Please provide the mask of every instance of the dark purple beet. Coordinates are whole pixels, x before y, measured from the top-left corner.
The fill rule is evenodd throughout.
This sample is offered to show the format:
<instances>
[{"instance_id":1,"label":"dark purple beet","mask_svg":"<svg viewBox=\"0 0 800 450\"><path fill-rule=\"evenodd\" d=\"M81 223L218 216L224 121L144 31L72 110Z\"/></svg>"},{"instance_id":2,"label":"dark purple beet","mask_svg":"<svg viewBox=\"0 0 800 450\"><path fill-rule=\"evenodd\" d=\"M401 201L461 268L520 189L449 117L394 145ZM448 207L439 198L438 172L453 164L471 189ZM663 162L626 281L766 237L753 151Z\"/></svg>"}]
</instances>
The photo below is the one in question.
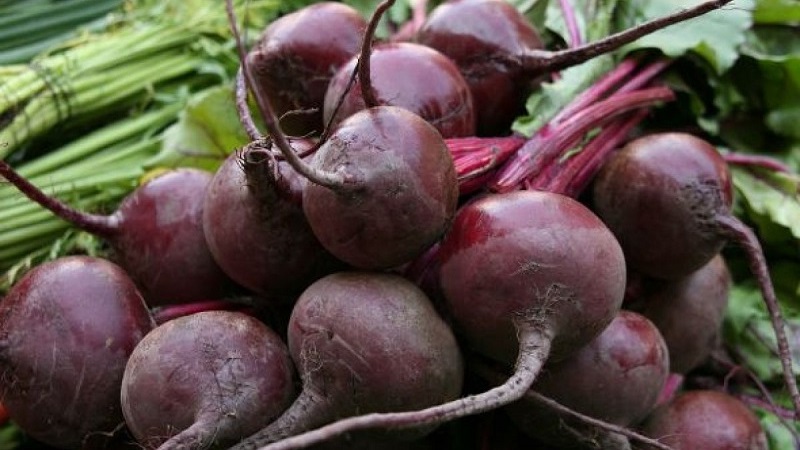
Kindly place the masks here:
<instances>
[{"instance_id":1,"label":"dark purple beet","mask_svg":"<svg viewBox=\"0 0 800 450\"><path fill-rule=\"evenodd\" d=\"M210 250L220 267L236 282L249 289L268 298L294 298L316 279L341 266L322 246L311 230L302 209L302 192L305 180L285 163L270 159L262 152L246 150L230 155L218 170L210 184L205 200L203 220L205 235ZM309 149L313 144L307 141L294 141L299 149Z\"/></svg>"},{"instance_id":2,"label":"dark purple beet","mask_svg":"<svg viewBox=\"0 0 800 450\"><path fill-rule=\"evenodd\" d=\"M471 136L475 134L475 112L470 90L456 65L449 59L432 48L412 43L386 43L375 45L371 52L370 72L374 93L379 104L402 107L413 112L429 122L446 138ZM337 115L334 124L358 111L366 108L358 78L351 88L347 91L351 76L359 58L355 57L340 68L329 84L324 103L324 119L326 123L330 120L341 97L345 96Z\"/></svg>"},{"instance_id":3,"label":"dark purple beet","mask_svg":"<svg viewBox=\"0 0 800 450\"><path fill-rule=\"evenodd\" d=\"M247 59L256 81L273 102L277 114L282 115L288 112L308 110L316 107L316 112L286 116L280 123L289 134L300 136L322 131L322 105L329 81L338 68L359 51L366 23L356 10L349 6L338 2L319 2L286 15L272 22L264 32L258 44L250 52Z\"/></svg>"},{"instance_id":4,"label":"dark purple beet","mask_svg":"<svg viewBox=\"0 0 800 450\"><path fill-rule=\"evenodd\" d=\"M608 162L597 176L594 186L594 209L615 234L623 249L630 267L648 276L664 279L678 279L698 270L720 251L725 242L716 221L717 214L730 214L733 193L730 174L724 161L714 147L707 142L691 135L682 133L664 133L643 137L632 141Z\"/></svg>"},{"instance_id":5,"label":"dark purple beet","mask_svg":"<svg viewBox=\"0 0 800 450\"><path fill-rule=\"evenodd\" d=\"M653 322L658 328L666 341L669 351L671 372L685 374L705 361L713 349L717 347L720 339L721 326L727 304L731 282L731 276L722 256L718 255L698 270L683 278L673 281L650 279L641 280L637 294L624 306L642 314Z\"/></svg>"},{"instance_id":6,"label":"dark purple beet","mask_svg":"<svg viewBox=\"0 0 800 450\"><path fill-rule=\"evenodd\" d=\"M56 199L48 196L14 172L7 163L0 161L0 174L27 196L74 226L101 237L109 242L114 252L113 258L124 268L137 283L149 306L188 302L223 296L232 284L213 259L205 240L202 220L204 196L213 175L205 171L187 168L171 170L149 180L123 199L116 212L108 216L78 212Z\"/></svg>"},{"instance_id":7,"label":"dark purple beet","mask_svg":"<svg viewBox=\"0 0 800 450\"><path fill-rule=\"evenodd\" d=\"M461 355L452 331L438 315L424 293L409 281L396 275L360 272L342 272L325 277L312 284L298 299L289 322L288 342L291 355L303 382L303 391L293 405L279 418L263 430L234 448L251 449L323 425L339 418L374 412L403 411L414 410L454 399L460 395L463 375ZM417 437L431 429L426 428L421 430L408 430L398 434ZM377 436L392 434L377 432Z\"/></svg>"},{"instance_id":8,"label":"dark purple beet","mask_svg":"<svg viewBox=\"0 0 800 450\"><path fill-rule=\"evenodd\" d=\"M524 15L511 4L501 0L448 0L433 10L417 35L418 42L436 49L455 61L470 86L475 102L478 134L487 135L507 133L513 119L518 116L536 80L541 77L581 63L599 55L607 53L657 30L719 8L733 0L712 0L645 23L635 27L578 47L560 51L543 51L541 40Z\"/></svg>"},{"instance_id":9,"label":"dark purple beet","mask_svg":"<svg viewBox=\"0 0 800 450\"><path fill-rule=\"evenodd\" d=\"M588 209L569 197L547 192L519 191L514 193L489 195L462 207L440 248L440 285L456 327L469 345L487 357L511 364L518 355L519 343L515 322L524 317L545 314L547 333L552 335L554 357L561 358L584 345L601 332L615 316L623 300L626 274L623 256L619 245L604 224Z\"/></svg>"},{"instance_id":10,"label":"dark purple beet","mask_svg":"<svg viewBox=\"0 0 800 450\"><path fill-rule=\"evenodd\" d=\"M138 442L148 449L217 449L226 448L267 425L289 406L296 395L293 383L293 367L286 346L277 334L254 318L242 313L227 311L206 311L174 319L156 328L137 345L130 357L122 380L121 401L126 423Z\"/></svg>"},{"instance_id":11,"label":"dark purple beet","mask_svg":"<svg viewBox=\"0 0 800 450\"><path fill-rule=\"evenodd\" d=\"M660 441L675 450L767 450L768 446L765 434L755 414L736 398L722 392L700 390L685 392L679 395L671 402L660 407L649 416L642 426L643 433Z\"/></svg>"},{"instance_id":12,"label":"dark purple beet","mask_svg":"<svg viewBox=\"0 0 800 450\"><path fill-rule=\"evenodd\" d=\"M33 438L57 447L68 449L89 447L107 441L123 423L119 394L126 363L135 346L155 325L136 286L119 266L102 259L83 256L71 256L44 263L32 269L14 285L0 304L0 370L2 374L0 398L15 423Z\"/></svg>"},{"instance_id":13,"label":"dark purple beet","mask_svg":"<svg viewBox=\"0 0 800 450\"><path fill-rule=\"evenodd\" d=\"M497 55L519 55L534 49L543 49L543 44L538 34L529 21L524 19L513 5L503 0L462 0L445 2L433 10L417 35L417 42L438 50L456 63L468 84L473 97L477 119L477 132L481 135L496 135L507 131L512 121L524 111L524 104L534 84L524 73L521 67L508 65L505 61L496 59Z\"/></svg>"},{"instance_id":14,"label":"dark purple beet","mask_svg":"<svg viewBox=\"0 0 800 450\"><path fill-rule=\"evenodd\" d=\"M589 343L564 360L546 365L531 389L578 412L605 422L626 427L639 422L654 408L669 373L668 349L656 326L642 315L628 311L621 311L603 332ZM571 417L559 414L530 398L526 397L506 408L513 421L528 435L558 448L588 447L587 443L603 435L603 431L584 424Z\"/></svg>"},{"instance_id":15,"label":"dark purple beet","mask_svg":"<svg viewBox=\"0 0 800 450\"><path fill-rule=\"evenodd\" d=\"M758 283L775 332L786 385L796 413L800 416L800 393L792 368L791 357L783 319L760 243L756 234L731 213L732 196L731 177L723 158L710 143L686 133L659 133L635 139L614 155L599 172L593 187L594 209L619 240L630 268L655 278L676 279L687 275L709 262L729 240L736 243L745 251L751 271Z\"/></svg>"},{"instance_id":16,"label":"dark purple beet","mask_svg":"<svg viewBox=\"0 0 800 450\"><path fill-rule=\"evenodd\" d=\"M332 188L308 182L303 195L303 208L313 231L323 245L338 258L356 267L366 269L386 269L404 264L422 253L444 234L455 212L458 196L458 187L453 162L444 140L432 126L418 116L402 108L390 106L381 106L360 111L344 120L315 154L313 164L317 170L341 175L353 183Z\"/></svg>"}]
</instances>

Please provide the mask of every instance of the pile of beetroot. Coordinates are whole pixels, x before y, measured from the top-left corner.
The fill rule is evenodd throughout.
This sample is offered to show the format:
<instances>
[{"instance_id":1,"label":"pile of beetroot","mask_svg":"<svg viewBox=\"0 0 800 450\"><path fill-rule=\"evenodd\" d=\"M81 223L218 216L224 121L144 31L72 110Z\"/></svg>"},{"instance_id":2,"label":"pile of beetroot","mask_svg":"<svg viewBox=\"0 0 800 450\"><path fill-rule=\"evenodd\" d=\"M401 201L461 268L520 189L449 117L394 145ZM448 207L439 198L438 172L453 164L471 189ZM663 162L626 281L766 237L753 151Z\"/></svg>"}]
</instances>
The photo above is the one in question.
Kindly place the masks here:
<instances>
[{"instance_id":1,"label":"pile of beetroot","mask_svg":"<svg viewBox=\"0 0 800 450\"><path fill-rule=\"evenodd\" d=\"M73 225L107 240L111 258L67 256L31 269L0 302L0 399L12 418L32 439L57 448L240 449L516 449L767 449L765 434L751 410L721 390L679 388L675 381L706 362L716 346L731 280L720 251L727 242L743 247L772 317L794 410L800 410L800 401L780 311L757 237L731 213L732 189L726 162L712 144L687 133L667 132L631 137L650 109L675 97L657 78L670 62L647 55L625 59L530 138L510 133L510 125L542 78L610 51L655 30L714 10L731 1L711 1L589 44L553 52L544 50L538 33L513 7L501 0L448 0L381 42L373 38L381 16L393 2L387 0L367 19L343 3L321 2L276 19L249 52L238 37L242 64L236 92L241 120L253 142L233 152L215 173L179 168L144 183L107 216L79 212L40 191L0 161L0 176ZM258 107L258 121L250 113L249 100Z\"/></svg>"}]
</instances>

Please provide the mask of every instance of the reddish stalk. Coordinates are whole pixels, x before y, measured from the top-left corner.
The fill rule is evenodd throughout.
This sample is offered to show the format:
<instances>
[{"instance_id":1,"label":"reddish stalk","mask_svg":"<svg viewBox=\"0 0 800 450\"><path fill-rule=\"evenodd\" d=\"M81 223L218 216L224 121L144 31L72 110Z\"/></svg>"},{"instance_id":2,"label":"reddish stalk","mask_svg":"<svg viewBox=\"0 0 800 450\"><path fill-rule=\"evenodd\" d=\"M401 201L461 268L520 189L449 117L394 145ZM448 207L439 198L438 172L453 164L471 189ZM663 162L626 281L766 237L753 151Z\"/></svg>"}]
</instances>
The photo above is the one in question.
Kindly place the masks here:
<instances>
[{"instance_id":1,"label":"reddish stalk","mask_svg":"<svg viewBox=\"0 0 800 450\"><path fill-rule=\"evenodd\" d=\"M674 93L666 87L655 87L634 92L624 93L602 101L582 110L563 123L547 137L536 136L527 142L504 166L488 185L489 189L498 192L508 192L519 188L525 180L540 172L562 154L566 148L591 129L601 126L620 115L636 109L651 106L657 103L674 99Z\"/></svg>"},{"instance_id":2,"label":"reddish stalk","mask_svg":"<svg viewBox=\"0 0 800 450\"><path fill-rule=\"evenodd\" d=\"M792 173L792 170L784 163L772 157L762 155L744 154L732 152L723 154L723 157L728 164L748 168L761 168L776 172L785 173Z\"/></svg>"},{"instance_id":3,"label":"reddish stalk","mask_svg":"<svg viewBox=\"0 0 800 450\"><path fill-rule=\"evenodd\" d=\"M573 8L569 0L559 0L560 7L562 11L563 18L564 18L569 37L569 41L568 44L570 48L580 47L584 43L581 34Z\"/></svg>"},{"instance_id":4,"label":"reddish stalk","mask_svg":"<svg viewBox=\"0 0 800 450\"><path fill-rule=\"evenodd\" d=\"M371 82L370 70L371 62L371 51L373 39L378 23L385 12L394 4L395 0L385 0L378 5L368 24L364 34L361 51L357 67L361 89L362 97L367 108L379 106L380 104Z\"/></svg>"}]
</instances>

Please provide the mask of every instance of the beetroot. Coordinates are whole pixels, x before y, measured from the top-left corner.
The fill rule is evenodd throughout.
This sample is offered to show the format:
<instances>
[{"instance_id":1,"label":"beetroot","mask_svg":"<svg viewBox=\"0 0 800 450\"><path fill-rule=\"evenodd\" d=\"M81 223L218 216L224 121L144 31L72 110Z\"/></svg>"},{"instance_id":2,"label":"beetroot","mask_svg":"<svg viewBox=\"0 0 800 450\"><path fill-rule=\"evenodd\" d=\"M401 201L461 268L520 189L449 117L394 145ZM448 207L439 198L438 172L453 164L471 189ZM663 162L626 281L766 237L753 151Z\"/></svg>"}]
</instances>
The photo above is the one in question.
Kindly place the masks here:
<instances>
[{"instance_id":1,"label":"beetroot","mask_svg":"<svg viewBox=\"0 0 800 450\"><path fill-rule=\"evenodd\" d=\"M786 386L791 396L796 414L800 414L800 394L792 369L791 356L784 328L784 323L760 243L754 232L733 215L731 178L724 160L714 147L704 140L685 133L660 133L639 138L631 142L613 156L598 174L593 187L594 209L619 240L630 268L656 278L673 279L688 275L710 261L730 239L745 250L751 270L758 282L775 331Z\"/></svg>"},{"instance_id":2,"label":"beetroot","mask_svg":"<svg viewBox=\"0 0 800 450\"><path fill-rule=\"evenodd\" d=\"M278 419L263 430L234 448L251 449L325 424L338 418L378 411L400 411L413 410L455 399L460 395L463 375L461 355L452 332L419 289L404 278L390 274L343 272L325 277L312 284L298 299L290 319L288 340L290 353L303 381L303 391L293 405ZM405 437L420 435L418 430Z\"/></svg>"},{"instance_id":3,"label":"beetroot","mask_svg":"<svg viewBox=\"0 0 800 450\"><path fill-rule=\"evenodd\" d=\"M172 303L181 303L223 296L233 285L213 259L205 240L202 221L204 197L212 176L209 172L193 169L178 169L169 171L147 181L125 198L114 213L109 216L79 212L56 199L48 196L15 172L7 163L0 161L0 174L27 196L74 226L105 239L111 244L115 259L137 283L150 306Z\"/></svg>"},{"instance_id":4,"label":"beetroot","mask_svg":"<svg viewBox=\"0 0 800 450\"><path fill-rule=\"evenodd\" d=\"M589 343L564 360L547 364L533 386L534 390L576 411L611 424L627 426L640 422L653 409L669 373L668 351L665 342L655 325L642 315L628 311L621 311L603 332ZM592 441L605 433L561 414L556 413L527 397L505 408L513 420L528 435L559 448L590 447Z\"/></svg>"},{"instance_id":5,"label":"beetroot","mask_svg":"<svg viewBox=\"0 0 800 450\"><path fill-rule=\"evenodd\" d=\"M686 277L673 281L668 281L645 278L638 283L637 294L626 303L625 307L641 313L656 325L665 339L669 351L671 372L685 374L705 361L713 349L717 348L720 338L721 326L728 301L728 297L731 284L731 276L722 256L718 255L704 266Z\"/></svg>"},{"instance_id":6,"label":"beetroot","mask_svg":"<svg viewBox=\"0 0 800 450\"><path fill-rule=\"evenodd\" d=\"M247 65L252 67L254 80L273 102L277 114L281 116L288 112L302 112L284 117L280 124L291 134L302 136L322 130L322 106L329 81L339 67L358 53L366 23L356 10L349 6L336 2L321 2L313 4L277 19L267 27L255 48L251 50L247 58Z\"/></svg>"},{"instance_id":7,"label":"beetroot","mask_svg":"<svg viewBox=\"0 0 800 450\"><path fill-rule=\"evenodd\" d=\"M256 319L242 313L226 311L206 311L171 320L153 330L135 348L127 364L122 382L121 399L126 423L138 442L148 449L199 449L226 448L263 427L284 411L294 398L293 367L286 346L276 334Z\"/></svg>"},{"instance_id":8,"label":"beetroot","mask_svg":"<svg viewBox=\"0 0 800 450\"><path fill-rule=\"evenodd\" d=\"M119 394L126 363L135 345L155 326L135 285L120 267L103 259L84 256L71 256L44 263L30 270L8 293L0 305L0 368L2 375L0 398L15 423L33 438L59 448L87 448L105 443L123 423Z\"/></svg>"},{"instance_id":9,"label":"beetroot","mask_svg":"<svg viewBox=\"0 0 800 450\"><path fill-rule=\"evenodd\" d=\"M250 148L229 156L214 176L207 191L203 212L203 228L210 251L221 268L237 283L269 299L294 298L312 282L340 265L322 246L311 230L302 208L302 191L305 180L284 163L273 160L264 151ZM313 144L308 141L295 141L295 145L302 149L309 149Z\"/></svg>"},{"instance_id":10,"label":"beetroot","mask_svg":"<svg viewBox=\"0 0 800 450\"><path fill-rule=\"evenodd\" d=\"M371 51L370 71L373 90L378 104L397 106L410 110L430 123L446 138L471 136L475 134L475 112L470 90L455 64L448 58L432 48L412 43L386 43L377 45ZM351 88L348 83L359 59L355 57L340 68L329 84L324 103L324 118L326 123L331 120L341 97L344 96L338 113L331 123L335 125L345 118L366 107L358 77Z\"/></svg>"},{"instance_id":11,"label":"beetroot","mask_svg":"<svg viewBox=\"0 0 800 450\"><path fill-rule=\"evenodd\" d=\"M608 53L643 36L670 25L698 16L727 4L733 0L712 0L645 23L594 42L566 50L550 52L542 50L541 39L522 13L504 0L448 0L434 9L418 33L417 42L433 47L452 59L460 68L472 91L477 115L477 127L479 134L495 135L506 131L514 118L518 116L537 78L581 63L602 54Z\"/></svg>"},{"instance_id":12,"label":"beetroot","mask_svg":"<svg viewBox=\"0 0 800 450\"><path fill-rule=\"evenodd\" d=\"M649 416L642 426L643 433L659 440L675 450L767 450L768 446L764 432L756 416L742 402L724 392L699 390L685 392L679 395L670 403L660 407Z\"/></svg>"}]
</instances>

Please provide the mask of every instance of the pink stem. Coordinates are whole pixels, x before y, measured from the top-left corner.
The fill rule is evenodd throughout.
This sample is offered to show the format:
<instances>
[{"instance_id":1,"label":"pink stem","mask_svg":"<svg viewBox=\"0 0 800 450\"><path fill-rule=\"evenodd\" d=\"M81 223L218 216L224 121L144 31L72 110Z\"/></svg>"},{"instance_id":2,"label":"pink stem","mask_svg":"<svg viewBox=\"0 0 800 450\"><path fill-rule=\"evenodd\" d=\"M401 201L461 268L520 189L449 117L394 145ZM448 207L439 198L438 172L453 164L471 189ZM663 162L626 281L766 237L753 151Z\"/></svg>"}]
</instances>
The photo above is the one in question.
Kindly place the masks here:
<instances>
[{"instance_id":1,"label":"pink stem","mask_svg":"<svg viewBox=\"0 0 800 450\"><path fill-rule=\"evenodd\" d=\"M565 146L590 130L603 125L620 115L639 108L674 99L674 94L668 87L657 87L633 92L625 93L602 101L578 112L568 120L559 125L550 137L542 139L532 138L511 158L506 162L497 175L487 186L495 192L507 192L518 188L525 180L539 173L565 150Z\"/></svg>"},{"instance_id":2,"label":"pink stem","mask_svg":"<svg viewBox=\"0 0 800 450\"><path fill-rule=\"evenodd\" d=\"M550 170L544 171L540 177L536 177L536 188L547 191L566 195L575 198L584 190L612 151L619 147L629 134L649 113L645 110L639 110L626 117L622 118L607 126L579 153L560 165L551 165Z\"/></svg>"},{"instance_id":3,"label":"pink stem","mask_svg":"<svg viewBox=\"0 0 800 450\"><path fill-rule=\"evenodd\" d=\"M784 163L774 158L763 155L744 154L732 152L730 153L723 154L723 157L728 164L746 167L754 167L763 168L771 171L783 173L792 173L792 170Z\"/></svg>"},{"instance_id":4,"label":"pink stem","mask_svg":"<svg viewBox=\"0 0 800 450\"><path fill-rule=\"evenodd\" d=\"M574 48L583 45L583 41L573 8L569 0L559 0L560 5L569 35L569 47Z\"/></svg>"},{"instance_id":5,"label":"pink stem","mask_svg":"<svg viewBox=\"0 0 800 450\"><path fill-rule=\"evenodd\" d=\"M181 317L205 311L234 311L243 309L242 305L237 304L222 300L210 300L181 304L171 305L155 308L152 312L155 322L160 325L170 320Z\"/></svg>"},{"instance_id":6,"label":"pink stem","mask_svg":"<svg viewBox=\"0 0 800 450\"><path fill-rule=\"evenodd\" d=\"M427 19L427 12L428 0L412 0L411 4L412 12L411 20L402 25L398 31L392 35L391 40L395 42L406 41L411 41Z\"/></svg>"}]
</instances>

